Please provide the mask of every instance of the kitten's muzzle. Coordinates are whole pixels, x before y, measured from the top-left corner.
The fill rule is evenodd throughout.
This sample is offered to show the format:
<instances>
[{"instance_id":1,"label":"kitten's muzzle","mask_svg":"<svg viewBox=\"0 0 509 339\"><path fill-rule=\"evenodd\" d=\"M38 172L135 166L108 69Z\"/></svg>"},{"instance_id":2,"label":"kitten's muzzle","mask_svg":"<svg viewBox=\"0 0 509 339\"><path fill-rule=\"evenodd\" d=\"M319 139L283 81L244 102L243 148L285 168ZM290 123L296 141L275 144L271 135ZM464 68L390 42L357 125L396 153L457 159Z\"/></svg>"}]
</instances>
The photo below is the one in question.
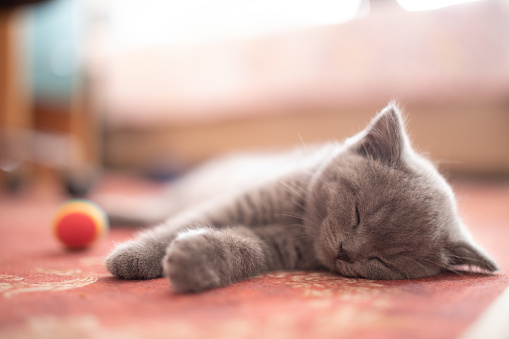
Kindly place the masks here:
<instances>
[{"instance_id":1,"label":"kitten's muzzle","mask_svg":"<svg viewBox=\"0 0 509 339\"><path fill-rule=\"evenodd\" d=\"M336 257L336 259L342 261L350 263L353 263L353 261L347 251L343 249L343 245L341 242L339 251Z\"/></svg>"}]
</instances>

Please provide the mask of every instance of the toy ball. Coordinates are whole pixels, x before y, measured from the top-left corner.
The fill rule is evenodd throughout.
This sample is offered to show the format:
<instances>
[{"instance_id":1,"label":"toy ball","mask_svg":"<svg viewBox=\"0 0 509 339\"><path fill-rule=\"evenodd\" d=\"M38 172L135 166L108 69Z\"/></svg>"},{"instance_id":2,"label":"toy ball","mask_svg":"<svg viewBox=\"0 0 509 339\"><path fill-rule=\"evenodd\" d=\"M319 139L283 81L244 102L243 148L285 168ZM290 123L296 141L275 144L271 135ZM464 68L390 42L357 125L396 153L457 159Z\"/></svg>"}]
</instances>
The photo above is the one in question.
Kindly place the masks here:
<instances>
[{"instance_id":1,"label":"toy ball","mask_svg":"<svg viewBox=\"0 0 509 339\"><path fill-rule=\"evenodd\" d=\"M84 249L105 236L109 229L109 225L107 217L104 211L97 205L89 201L81 199L75 199L67 202L60 206L55 214L53 227L56 238L67 247L73 249Z\"/></svg>"}]
</instances>

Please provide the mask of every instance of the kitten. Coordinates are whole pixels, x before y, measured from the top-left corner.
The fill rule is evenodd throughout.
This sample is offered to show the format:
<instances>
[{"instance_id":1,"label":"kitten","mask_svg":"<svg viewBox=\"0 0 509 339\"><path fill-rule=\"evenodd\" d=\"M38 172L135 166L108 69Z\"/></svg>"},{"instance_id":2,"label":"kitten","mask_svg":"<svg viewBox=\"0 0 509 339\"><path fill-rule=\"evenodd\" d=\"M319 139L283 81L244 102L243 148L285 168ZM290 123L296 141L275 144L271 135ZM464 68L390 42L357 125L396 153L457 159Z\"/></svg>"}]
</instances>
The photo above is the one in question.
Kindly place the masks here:
<instances>
[{"instance_id":1,"label":"kitten","mask_svg":"<svg viewBox=\"0 0 509 339\"><path fill-rule=\"evenodd\" d=\"M413 150L408 139L400 112L395 104L391 103L377 115L366 129L343 143L331 143L316 147L308 147L281 154L245 155L217 160L192 173L175 186L168 207L173 214L160 225L117 247L106 259L107 268L116 277L124 279L147 279L167 276L176 292L195 292L226 285L273 270L309 270L326 269L343 276L373 279L406 279L426 277L457 268L489 272L497 270L495 262L474 243L458 215L453 191L432 164Z\"/></svg>"}]
</instances>

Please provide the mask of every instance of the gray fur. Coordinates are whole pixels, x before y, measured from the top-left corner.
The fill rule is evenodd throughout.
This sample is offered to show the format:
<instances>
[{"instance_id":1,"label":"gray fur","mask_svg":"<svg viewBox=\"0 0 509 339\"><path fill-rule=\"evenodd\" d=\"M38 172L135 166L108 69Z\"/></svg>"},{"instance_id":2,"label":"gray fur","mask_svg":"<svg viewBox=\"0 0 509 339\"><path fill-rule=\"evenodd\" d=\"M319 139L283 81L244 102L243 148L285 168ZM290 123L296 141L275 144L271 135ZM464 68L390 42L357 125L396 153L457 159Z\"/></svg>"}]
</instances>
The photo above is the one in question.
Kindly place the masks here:
<instances>
[{"instance_id":1,"label":"gray fur","mask_svg":"<svg viewBox=\"0 0 509 339\"><path fill-rule=\"evenodd\" d=\"M497 270L496 264L485 252L475 245L458 215L452 190L432 164L411 148L400 112L393 102L377 115L366 129L343 144L333 143L315 147L308 147L281 154L241 155L216 161L191 174L174 187L168 202L168 220L141 234L135 239L120 245L106 258L107 269L119 279L147 279L168 276L176 292L196 292L233 283L271 270L292 269L326 269L344 276L374 279L409 279L435 275L442 271L459 268L489 272Z\"/></svg>"}]
</instances>

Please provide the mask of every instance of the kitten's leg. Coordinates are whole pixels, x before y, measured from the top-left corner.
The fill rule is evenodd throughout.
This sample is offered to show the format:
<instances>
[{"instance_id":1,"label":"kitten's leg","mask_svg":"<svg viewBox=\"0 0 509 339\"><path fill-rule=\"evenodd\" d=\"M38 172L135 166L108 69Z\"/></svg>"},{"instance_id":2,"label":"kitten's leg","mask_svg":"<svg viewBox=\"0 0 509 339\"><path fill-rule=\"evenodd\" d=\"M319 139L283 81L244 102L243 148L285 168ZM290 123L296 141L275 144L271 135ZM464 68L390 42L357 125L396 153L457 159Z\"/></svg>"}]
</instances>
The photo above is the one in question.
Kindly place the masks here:
<instances>
[{"instance_id":1,"label":"kitten's leg","mask_svg":"<svg viewBox=\"0 0 509 339\"><path fill-rule=\"evenodd\" d=\"M181 228L168 228L163 225L151 230L146 231L134 239L118 245L106 258L106 267L112 274L118 278L125 279L149 279L161 277L163 272L162 270L161 259L164 257L166 249L170 243L174 240Z\"/></svg>"},{"instance_id":2,"label":"kitten's leg","mask_svg":"<svg viewBox=\"0 0 509 339\"><path fill-rule=\"evenodd\" d=\"M267 271L267 265L262 241L258 238L248 229L244 227L232 227L234 228L219 229L205 228L181 233L169 247L163 260L163 264L165 276L169 277L175 291L180 293L191 292L197 292L216 287L227 285L240 280L260 274Z\"/></svg>"},{"instance_id":3,"label":"kitten's leg","mask_svg":"<svg viewBox=\"0 0 509 339\"><path fill-rule=\"evenodd\" d=\"M118 278L125 279L149 279L161 277L163 273L162 260L168 247L181 231L194 229L203 225L217 224L211 221L211 219L222 217L225 209L224 205L229 206L229 204L206 204L194 210L183 213L169 219L165 222L154 228L143 232L134 239L118 245L106 258L106 267L112 274Z\"/></svg>"},{"instance_id":4,"label":"kitten's leg","mask_svg":"<svg viewBox=\"0 0 509 339\"><path fill-rule=\"evenodd\" d=\"M310 264L303 258L305 249L310 247L302 236L295 240L288 231L289 226L275 225L270 225L252 229L241 226L220 229L204 228L181 233L169 247L163 260L164 273L170 280L175 291L180 293L191 292L197 292L216 287L223 286L270 271L280 269L311 268Z\"/></svg>"},{"instance_id":5,"label":"kitten's leg","mask_svg":"<svg viewBox=\"0 0 509 339\"><path fill-rule=\"evenodd\" d=\"M115 276L122 279L149 279L161 277L163 272L161 261L165 254L167 248L181 231L194 229L203 225L214 225L220 227L216 220L226 219L227 211L232 208L232 204L227 201L220 201L202 205L190 211L184 212L175 216L158 226L142 233L134 239L118 245L106 258L106 265L108 270Z\"/></svg>"},{"instance_id":6,"label":"kitten's leg","mask_svg":"<svg viewBox=\"0 0 509 339\"><path fill-rule=\"evenodd\" d=\"M294 217L284 219L286 214L294 215L302 204L300 200L302 197L293 186L286 191L262 187L259 191L254 191L241 196L227 196L209 201L191 210L186 211L171 218L161 225L143 233L135 239L120 245L107 257L106 264L109 271L118 278L129 279L147 279L161 277L163 272L161 262L167 248L181 231L198 227L202 225L212 225L218 228L222 228L228 225L258 225L274 222L276 218L284 224L295 222Z\"/></svg>"}]
</instances>

